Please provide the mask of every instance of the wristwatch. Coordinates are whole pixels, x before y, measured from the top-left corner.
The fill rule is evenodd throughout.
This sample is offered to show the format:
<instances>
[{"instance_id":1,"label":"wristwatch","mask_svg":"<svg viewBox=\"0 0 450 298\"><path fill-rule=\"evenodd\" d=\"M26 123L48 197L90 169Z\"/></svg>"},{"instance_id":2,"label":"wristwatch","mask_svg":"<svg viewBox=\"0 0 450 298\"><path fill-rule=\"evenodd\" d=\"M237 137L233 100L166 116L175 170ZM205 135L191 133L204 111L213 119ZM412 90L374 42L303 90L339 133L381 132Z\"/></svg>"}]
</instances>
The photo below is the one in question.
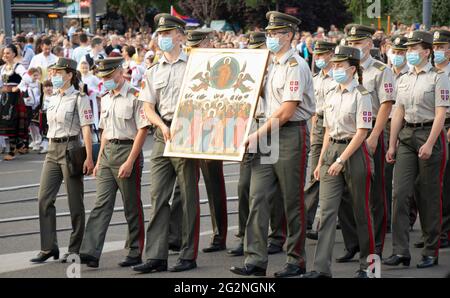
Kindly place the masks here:
<instances>
[{"instance_id":1,"label":"wristwatch","mask_svg":"<svg viewBox=\"0 0 450 298\"><path fill-rule=\"evenodd\" d=\"M344 164L343 160L339 157L336 159L336 162L343 166Z\"/></svg>"}]
</instances>

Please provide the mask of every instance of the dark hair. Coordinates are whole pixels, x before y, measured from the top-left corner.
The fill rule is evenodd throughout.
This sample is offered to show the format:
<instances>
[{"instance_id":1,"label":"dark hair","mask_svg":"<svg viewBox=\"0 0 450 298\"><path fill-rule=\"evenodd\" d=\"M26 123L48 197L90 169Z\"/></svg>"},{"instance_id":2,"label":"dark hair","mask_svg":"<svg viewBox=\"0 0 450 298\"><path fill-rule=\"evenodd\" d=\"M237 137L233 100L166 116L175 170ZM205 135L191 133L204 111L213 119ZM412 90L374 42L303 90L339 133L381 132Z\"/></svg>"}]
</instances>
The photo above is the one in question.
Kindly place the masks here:
<instances>
[{"instance_id":1,"label":"dark hair","mask_svg":"<svg viewBox=\"0 0 450 298\"><path fill-rule=\"evenodd\" d=\"M355 66L356 70L355 74L359 75L358 76L358 81L361 86L363 83L363 73L362 69L360 65L360 61L355 59L349 59L348 61L350 65L351 66Z\"/></svg>"},{"instance_id":2,"label":"dark hair","mask_svg":"<svg viewBox=\"0 0 450 298\"><path fill-rule=\"evenodd\" d=\"M44 38L42 41L42 45L44 45L51 46L52 44L51 39L49 38Z\"/></svg>"},{"instance_id":3,"label":"dark hair","mask_svg":"<svg viewBox=\"0 0 450 298\"><path fill-rule=\"evenodd\" d=\"M81 33L79 37L80 37L80 41L81 43L85 43L88 42L88 37L86 33Z\"/></svg>"},{"instance_id":4,"label":"dark hair","mask_svg":"<svg viewBox=\"0 0 450 298\"><path fill-rule=\"evenodd\" d=\"M92 39L91 42L91 47L94 47L103 43L103 42L102 38L98 37L96 37Z\"/></svg>"},{"instance_id":5,"label":"dark hair","mask_svg":"<svg viewBox=\"0 0 450 298\"><path fill-rule=\"evenodd\" d=\"M43 87L53 87L53 85L51 81L52 80L47 80L43 82Z\"/></svg>"},{"instance_id":6,"label":"dark hair","mask_svg":"<svg viewBox=\"0 0 450 298\"><path fill-rule=\"evenodd\" d=\"M18 51L17 47L13 44L9 44L5 47L11 50L15 55L16 58L18 55Z\"/></svg>"},{"instance_id":7,"label":"dark hair","mask_svg":"<svg viewBox=\"0 0 450 298\"><path fill-rule=\"evenodd\" d=\"M136 49L132 46L126 46L126 51L129 56L130 57L131 57L136 53Z\"/></svg>"},{"instance_id":8,"label":"dark hair","mask_svg":"<svg viewBox=\"0 0 450 298\"><path fill-rule=\"evenodd\" d=\"M71 85L73 85L76 90L79 90L80 86L80 77L78 75L77 70L75 70L67 68L65 71L67 73L71 73L72 75L71 82L70 80Z\"/></svg>"},{"instance_id":9,"label":"dark hair","mask_svg":"<svg viewBox=\"0 0 450 298\"><path fill-rule=\"evenodd\" d=\"M57 46L53 48L53 54L57 55L63 53L64 49L60 46Z\"/></svg>"},{"instance_id":10,"label":"dark hair","mask_svg":"<svg viewBox=\"0 0 450 298\"><path fill-rule=\"evenodd\" d=\"M26 41L25 37L21 36L18 36L16 39L17 42L20 43L26 43Z\"/></svg>"},{"instance_id":11,"label":"dark hair","mask_svg":"<svg viewBox=\"0 0 450 298\"><path fill-rule=\"evenodd\" d=\"M421 42L423 43L420 43L421 47L425 50L430 50L430 54L428 59L434 64L434 54L433 45L431 44L425 43Z\"/></svg>"}]
</instances>

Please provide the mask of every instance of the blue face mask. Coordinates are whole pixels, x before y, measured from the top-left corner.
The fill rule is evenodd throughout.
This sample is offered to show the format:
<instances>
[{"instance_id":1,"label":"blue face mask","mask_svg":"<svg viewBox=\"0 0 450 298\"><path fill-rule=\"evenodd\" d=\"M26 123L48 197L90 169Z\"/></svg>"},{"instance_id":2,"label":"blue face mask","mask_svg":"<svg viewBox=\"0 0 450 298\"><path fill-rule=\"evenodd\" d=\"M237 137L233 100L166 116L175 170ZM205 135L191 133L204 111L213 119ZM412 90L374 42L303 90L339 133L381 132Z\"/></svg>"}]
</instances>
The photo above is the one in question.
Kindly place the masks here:
<instances>
[{"instance_id":1,"label":"blue face mask","mask_svg":"<svg viewBox=\"0 0 450 298\"><path fill-rule=\"evenodd\" d=\"M393 66L398 67L404 64L405 60L405 57L401 55L392 54L391 57L391 61Z\"/></svg>"},{"instance_id":2,"label":"blue face mask","mask_svg":"<svg viewBox=\"0 0 450 298\"><path fill-rule=\"evenodd\" d=\"M348 68L346 69L337 69L333 70L332 76L333 74L333 79L338 83L342 84L348 81L349 77L346 71L348 70Z\"/></svg>"},{"instance_id":3,"label":"blue face mask","mask_svg":"<svg viewBox=\"0 0 450 298\"><path fill-rule=\"evenodd\" d=\"M57 89L59 89L63 87L64 85L64 81L62 77L62 76L57 75L59 76L53 76L51 80L52 82L53 87Z\"/></svg>"},{"instance_id":4,"label":"blue face mask","mask_svg":"<svg viewBox=\"0 0 450 298\"><path fill-rule=\"evenodd\" d=\"M408 53L407 53L406 57L409 64L415 66L420 64L421 62L421 58L418 52L410 52Z\"/></svg>"},{"instance_id":5,"label":"blue face mask","mask_svg":"<svg viewBox=\"0 0 450 298\"><path fill-rule=\"evenodd\" d=\"M267 47L271 52L276 53L281 49L280 43L279 42L279 38L267 37L266 42Z\"/></svg>"},{"instance_id":6,"label":"blue face mask","mask_svg":"<svg viewBox=\"0 0 450 298\"><path fill-rule=\"evenodd\" d=\"M322 69L326 67L327 65L326 61L323 59L317 59L315 62L317 67L320 69Z\"/></svg>"},{"instance_id":7,"label":"blue face mask","mask_svg":"<svg viewBox=\"0 0 450 298\"><path fill-rule=\"evenodd\" d=\"M158 45L160 49L164 52L170 52L174 47L173 41L171 37L162 37L161 35L158 39Z\"/></svg>"},{"instance_id":8,"label":"blue face mask","mask_svg":"<svg viewBox=\"0 0 450 298\"><path fill-rule=\"evenodd\" d=\"M104 86L106 90L111 91L117 88L117 83L112 79L104 81Z\"/></svg>"},{"instance_id":9,"label":"blue face mask","mask_svg":"<svg viewBox=\"0 0 450 298\"><path fill-rule=\"evenodd\" d=\"M434 54L434 60L436 64L440 64L446 61L447 59L445 51L435 51Z\"/></svg>"}]
</instances>

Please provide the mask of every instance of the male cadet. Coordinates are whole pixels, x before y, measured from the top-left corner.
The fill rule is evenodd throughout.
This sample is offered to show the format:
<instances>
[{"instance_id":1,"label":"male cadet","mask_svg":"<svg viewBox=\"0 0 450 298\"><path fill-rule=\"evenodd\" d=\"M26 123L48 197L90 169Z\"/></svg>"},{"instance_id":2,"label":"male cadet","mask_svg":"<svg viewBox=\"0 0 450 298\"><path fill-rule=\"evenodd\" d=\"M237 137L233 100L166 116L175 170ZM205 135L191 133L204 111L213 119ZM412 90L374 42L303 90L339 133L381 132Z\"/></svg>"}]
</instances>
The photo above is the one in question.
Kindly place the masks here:
<instances>
[{"instance_id":1,"label":"male cadet","mask_svg":"<svg viewBox=\"0 0 450 298\"><path fill-rule=\"evenodd\" d=\"M234 274L265 276L268 262L267 245L268 229L270 214L270 195L275 188L280 187L287 223L287 262L283 270L275 273L275 277L286 277L300 275L305 272L306 264L305 243L306 225L303 187L305 180L307 160L307 152L309 144L309 133L306 121L310 119L315 107L314 99L313 78L308 65L291 46L292 39L297 31L300 20L292 16L274 11L270 11L265 15L269 21L267 28L267 47L274 55L273 62L269 69L264 90L264 96L267 103L266 112L268 119L258 130L249 136L248 143L251 147L256 147L259 138L273 139L271 155L277 148L279 153L276 157L267 158L260 148L252 162L250 190L250 207L244 241L245 263L243 267L234 267L230 269ZM279 136L276 142L272 133L275 129Z\"/></svg>"},{"instance_id":2,"label":"male cadet","mask_svg":"<svg viewBox=\"0 0 450 298\"><path fill-rule=\"evenodd\" d=\"M450 80L450 31L446 30L438 30L434 32L433 48L434 52L434 59L435 67L440 70L445 72ZM444 178L444 187L442 200L442 231L440 241L440 248L445 248L450 246L449 241L450 243L450 162L447 162ZM450 111L448 109L445 124L445 128L447 131L447 141L450 142ZM450 146L448 146L449 150Z\"/></svg>"},{"instance_id":3,"label":"male cadet","mask_svg":"<svg viewBox=\"0 0 450 298\"><path fill-rule=\"evenodd\" d=\"M146 263L133 267L136 272L147 273L167 270L169 224L170 216L170 208L169 201L171 197L176 178L180 186L181 197L183 201L183 217L178 220L182 220L183 235L179 258L175 266L168 269L173 272L189 270L197 267L196 261L198 252L200 213L199 199L197 186L198 166L197 161L193 159L163 157L166 142L171 140L171 134L170 127L179 97L179 93L187 63L187 57L181 49L181 43L184 36L185 21L166 13L162 13L155 16L156 32L158 36L158 46L163 51L163 55L158 62L148 69L145 75L143 88L139 96L139 100L143 101L145 113L149 121L158 128L155 132L153 149L150 161L151 182L150 189L153 212L147 231L146 254Z\"/></svg>"},{"instance_id":4,"label":"male cadet","mask_svg":"<svg viewBox=\"0 0 450 298\"><path fill-rule=\"evenodd\" d=\"M314 52L314 59L316 67L321 70L313 77L314 85L316 105L316 111L312 119L311 149L310 153L311 163L311 169L315 169L317 166L321 152L325 130L323 125L324 105L325 99L328 93L335 88L337 84L332 77L332 63L329 62L334 55L334 50L337 44L324 41L319 41L315 43ZM305 204L307 212L307 227L311 230L313 224L319 201L319 181L314 179L313 171L311 171L309 186L305 190ZM309 231L307 237L314 240L318 239L317 231Z\"/></svg>"},{"instance_id":5,"label":"male cadet","mask_svg":"<svg viewBox=\"0 0 450 298\"><path fill-rule=\"evenodd\" d=\"M239 227L237 236L240 240L238 246L228 251L229 256L242 256L244 253L244 238L246 226L249 214L249 198L251 174L251 163L254 157L254 153L246 153L242 162L241 161L238 188L238 209ZM267 248L269 254L275 254L281 252L286 239L286 220L284 214L284 209L282 201L279 196L280 192L279 188L273 188L273 192L270 196L271 200L270 223L271 232L268 237L269 244ZM250 32L249 39L248 49L266 49L266 37L264 32ZM264 98L260 97L257 109L255 115L255 122L252 131L255 131L258 127L263 125L265 120L264 109L265 111L266 102Z\"/></svg>"},{"instance_id":6,"label":"male cadet","mask_svg":"<svg viewBox=\"0 0 450 298\"><path fill-rule=\"evenodd\" d=\"M144 220L141 197L142 147L145 141L149 124L145 117L142 103L136 98L137 92L123 77L122 58L107 58L96 62L99 77L103 79L104 87L108 92L102 97L102 106L99 126L103 131L101 139L100 153L94 172L97 185L97 199L88 221L80 252L81 261L89 267L98 267L108 227L113 213L118 188L122 195L125 216L128 224L128 256L118 266L126 267L141 263L141 257L144 246L145 235Z\"/></svg>"},{"instance_id":7,"label":"male cadet","mask_svg":"<svg viewBox=\"0 0 450 298\"><path fill-rule=\"evenodd\" d=\"M227 220L227 199L224 175L223 172L223 161L207 160L200 160L199 164L204 178L210 210L213 232L210 246L203 249L204 253L219 251L226 249L226 241L228 225ZM178 183L177 184L171 206L169 245L176 248L177 244L181 243L181 236L182 222L179 220L183 215L182 204ZM211 48L212 46L210 35L213 31L212 29L198 29L187 32L186 38L187 38L186 46L192 48Z\"/></svg>"},{"instance_id":8,"label":"male cadet","mask_svg":"<svg viewBox=\"0 0 450 298\"><path fill-rule=\"evenodd\" d=\"M387 209L384 174L385 154L385 149L384 130L388 121L394 101L394 80L392 70L382 63L374 59L370 54L370 50L373 46L372 36L375 32L375 29L362 25L349 24L345 28L347 35L346 39L349 46L359 48L362 54L360 63L363 73L363 85L372 96L373 128L366 141L369 150L373 156L374 162L374 173L373 182L371 186L371 196L370 201L373 220L376 247L375 251L380 257L383 251L385 235L387 231ZM339 218L342 228L342 232L347 252L344 256L337 259L337 262L349 262L359 250L355 222L352 207L349 203L348 198L342 200L341 207L339 211Z\"/></svg>"}]
</instances>

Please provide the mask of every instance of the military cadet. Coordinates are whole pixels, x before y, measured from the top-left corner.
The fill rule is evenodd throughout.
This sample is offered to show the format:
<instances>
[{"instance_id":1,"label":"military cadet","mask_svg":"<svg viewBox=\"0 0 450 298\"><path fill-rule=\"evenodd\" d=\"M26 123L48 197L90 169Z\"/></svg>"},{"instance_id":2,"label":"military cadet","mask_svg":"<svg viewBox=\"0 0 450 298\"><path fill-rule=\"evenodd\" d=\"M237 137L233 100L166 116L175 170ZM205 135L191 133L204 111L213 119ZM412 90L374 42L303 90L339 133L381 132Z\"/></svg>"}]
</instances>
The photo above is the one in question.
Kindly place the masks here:
<instances>
[{"instance_id":1,"label":"military cadet","mask_svg":"<svg viewBox=\"0 0 450 298\"><path fill-rule=\"evenodd\" d=\"M383 251L385 235L387 231L387 207L385 189L384 169L385 159L385 149L384 130L388 121L394 100L394 80L392 70L382 63L374 59L370 54L370 50L373 46L372 36L375 32L375 29L362 25L358 25L348 24L345 29L347 33L346 39L349 46L359 48L361 52L361 65L363 73L363 85L372 96L373 127L368 136L367 141L368 148L374 159L374 174L370 201L374 228L376 247L376 252L380 257ZM343 199L339 213L339 217L346 249L346 254L336 260L339 262L347 262L351 260L358 250L357 228L351 207L351 199Z\"/></svg>"},{"instance_id":2,"label":"military cadet","mask_svg":"<svg viewBox=\"0 0 450 298\"><path fill-rule=\"evenodd\" d=\"M270 213L270 195L276 187L280 188L284 206L287 225L287 263L281 271L275 273L275 277L285 277L299 275L305 272L306 265L305 246L306 223L303 191L306 173L307 157L307 152L309 145L309 133L306 123L311 117L315 108L313 83L312 74L306 62L291 47L291 42L301 21L296 18L287 14L271 11L265 15L269 21L267 28L267 47L273 54L273 62L269 68L263 95L267 103L266 114L268 119L258 130L249 136L248 143L251 148L256 146L259 138L267 138L269 142L275 132L278 136L278 140L274 142L272 149L277 146L279 153L277 157L269 157L261 152L271 148L264 148L258 152L252 162L250 190L250 207L244 242L245 262L243 267L234 267L230 269L234 274L265 276L268 262L267 247L267 238ZM271 150L271 154L277 150Z\"/></svg>"},{"instance_id":3,"label":"military cadet","mask_svg":"<svg viewBox=\"0 0 450 298\"><path fill-rule=\"evenodd\" d=\"M239 228L237 236L240 240L239 244L234 248L229 250L228 253L231 256L242 256L244 253L244 238L247 220L249 213L249 198L251 174L251 163L254 157L254 153L246 153L243 160L240 165L240 169L238 187L238 208ZM282 201L279 195L280 191L278 187L271 190L274 192L271 196L271 207L270 224L271 232L268 237L268 254L275 254L281 252L286 239L286 220L284 214L284 209ZM248 49L266 49L266 37L264 32L252 32L248 34L249 40ZM252 128L252 132L256 130L258 126L263 126L265 119L264 108L266 104L265 98L260 97L257 110L255 114L255 122Z\"/></svg>"},{"instance_id":4,"label":"military cadet","mask_svg":"<svg viewBox=\"0 0 450 298\"><path fill-rule=\"evenodd\" d=\"M332 64L330 61L334 54L334 50L337 44L324 41L319 41L315 43L314 52L314 58L316 67L321 70L314 76L314 85L316 105L316 112L312 119L311 149L310 154L311 162L311 169L315 169L318 163L322 147L325 128L323 126L323 105L327 94L336 87L336 83L332 77ZM312 171L311 174L309 185L305 190L305 204L307 212L307 225L310 230L313 224L319 200L319 181L315 180L313 173ZM308 238L317 240L317 231L309 231L307 234Z\"/></svg>"},{"instance_id":5,"label":"military cadet","mask_svg":"<svg viewBox=\"0 0 450 298\"><path fill-rule=\"evenodd\" d=\"M392 121L389 148L386 157L387 161L391 163L395 162L394 175L393 214L393 254L382 263L386 265L395 266L402 264L409 267L411 258L409 247L409 205L408 198L413 192L416 181L420 195L416 197L416 201L424 236L425 245L422 251L422 260L417 264L417 268L427 268L438 264L439 246L442 214L441 203L443 179L446 160L446 143L443 129L447 110L449 106L449 94L450 84L448 78L444 72L433 67L429 60L432 54L433 34L423 31L412 31L408 37L408 42L404 45L408 46L407 59L409 64L413 66L408 73L402 76L397 83L398 88L396 92L397 104ZM397 140L399 140L399 145L397 150Z\"/></svg>"},{"instance_id":6,"label":"military cadet","mask_svg":"<svg viewBox=\"0 0 450 298\"><path fill-rule=\"evenodd\" d=\"M203 175L209 203L213 231L210 246L203 249L204 253L219 251L226 249L226 240L228 226L227 219L227 199L224 175L223 172L223 161L207 160L200 160L199 165ZM182 206L182 201L180 196L180 192L177 188L174 193L171 207L169 245L172 244L172 247L176 247L181 241L181 236L182 222L178 219L182 218L183 211ZM190 48L211 48L212 46L210 35L213 31L210 29L197 29L187 33L187 39L186 46ZM177 187L179 187L177 182Z\"/></svg>"},{"instance_id":7,"label":"military cadet","mask_svg":"<svg viewBox=\"0 0 450 298\"><path fill-rule=\"evenodd\" d=\"M165 13L155 15L155 23L157 24L158 46L164 53L157 63L147 70L144 81L145 85L139 96L139 100L144 102L145 113L150 122L158 127L154 136L155 140L150 161L151 182L150 188L152 208L152 214L147 231L146 253L147 263L133 267L135 271L146 273L167 270L169 221L170 217L170 208L169 201L171 197L176 178L180 186L181 196L183 202L182 233L183 237L177 264L168 270L175 272L189 270L195 268L198 251L200 214L200 209L197 183L198 179L198 164L196 160L190 159L163 157L165 143L171 139L171 123L176 107L187 62L187 57L181 48L181 43L184 36L185 21Z\"/></svg>"},{"instance_id":8,"label":"military cadet","mask_svg":"<svg viewBox=\"0 0 450 298\"><path fill-rule=\"evenodd\" d=\"M434 52L434 63L436 68L445 72L448 78L450 79L450 31L446 30L438 30L434 32L433 48ZM440 248L445 248L450 246L450 163L447 162L444 178L444 186L442 208L442 212L443 216L442 221L442 230L440 242ZM450 142L450 111L447 111L447 114L445 124L445 129L447 132L447 142ZM448 147L450 150L450 145Z\"/></svg>"},{"instance_id":9,"label":"military cadet","mask_svg":"<svg viewBox=\"0 0 450 298\"><path fill-rule=\"evenodd\" d=\"M91 108L88 97L78 91L79 83L76 73L77 63L73 59L60 58L50 69L55 72L51 79L56 92L49 100L47 112L49 146L42 170L38 197L39 207L41 251L31 262L39 263L45 261L51 257L59 259L59 252L56 231L56 214L55 203L58 191L64 178L71 218L72 228L68 251L62 258L62 262L66 262L69 255L79 253L80 248L85 228L85 211L83 202L84 192L83 175L71 176L66 159L66 149L81 147L80 131L86 148L86 159L83 166L83 174L91 174L94 167L92 151L91 126L94 122Z\"/></svg>"},{"instance_id":10,"label":"military cadet","mask_svg":"<svg viewBox=\"0 0 450 298\"><path fill-rule=\"evenodd\" d=\"M141 263L141 257L144 246L145 237L144 220L141 197L142 147L145 141L149 124L145 117L142 102L137 100L137 91L124 79L122 66L123 58L106 58L95 62L98 77L102 78L104 87L108 91L102 98L101 113L99 126L103 131L101 139L100 153L93 173L96 177L97 197L95 205L92 210L86 226L86 230L80 251L81 260L89 267L98 267L107 231L114 209L116 199L117 189L121 192L125 215L128 225L128 254L124 261L118 264L123 268Z\"/></svg>"},{"instance_id":11,"label":"military cadet","mask_svg":"<svg viewBox=\"0 0 450 298\"><path fill-rule=\"evenodd\" d=\"M338 46L335 50L335 55L331 60L333 64L333 78L339 85L330 92L326 98L324 106L324 119L323 124L325 128L324 142L319 161L314 173L315 178L320 180L320 226L312 271L302 277L311 278L331 277L332 254L335 241L336 228L336 219L345 189L347 188L351 196L358 236L358 244L360 248L360 268L357 272L356 277L361 278L367 277L367 257L374 252L375 243L369 202L373 170L371 157L365 140L369 131L372 127L372 106L370 94L362 85L363 77L359 63L360 57L360 51L356 48L345 46Z\"/></svg>"}]
</instances>

